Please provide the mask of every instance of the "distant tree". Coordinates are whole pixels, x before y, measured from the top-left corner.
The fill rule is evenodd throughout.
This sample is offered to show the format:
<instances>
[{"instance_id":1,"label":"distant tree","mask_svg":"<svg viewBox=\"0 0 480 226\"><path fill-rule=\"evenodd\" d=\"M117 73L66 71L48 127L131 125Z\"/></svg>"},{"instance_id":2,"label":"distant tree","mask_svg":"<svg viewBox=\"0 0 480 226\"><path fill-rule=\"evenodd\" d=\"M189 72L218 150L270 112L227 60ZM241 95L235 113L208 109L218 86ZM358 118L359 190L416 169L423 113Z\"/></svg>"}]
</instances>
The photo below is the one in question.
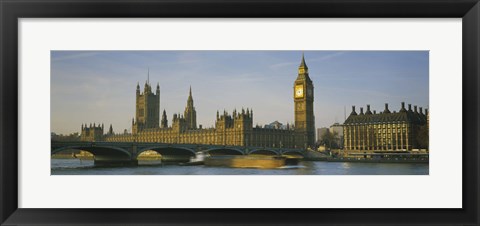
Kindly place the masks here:
<instances>
[{"instance_id":1,"label":"distant tree","mask_svg":"<svg viewBox=\"0 0 480 226\"><path fill-rule=\"evenodd\" d=\"M325 145L328 149L335 148L339 148L339 137L338 132L334 131L332 132L327 132L323 134L320 138L320 143L321 145Z\"/></svg>"},{"instance_id":2,"label":"distant tree","mask_svg":"<svg viewBox=\"0 0 480 226\"><path fill-rule=\"evenodd\" d=\"M428 149L429 145L429 133L427 125L423 125L425 126L420 126L418 130L417 137L416 137L419 148L424 149Z\"/></svg>"},{"instance_id":3,"label":"distant tree","mask_svg":"<svg viewBox=\"0 0 480 226\"><path fill-rule=\"evenodd\" d=\"M51 140L54 141L80 141L80 136L78 132L77 132L67 135L51 133Z\"/></svg>"}]
</instances>

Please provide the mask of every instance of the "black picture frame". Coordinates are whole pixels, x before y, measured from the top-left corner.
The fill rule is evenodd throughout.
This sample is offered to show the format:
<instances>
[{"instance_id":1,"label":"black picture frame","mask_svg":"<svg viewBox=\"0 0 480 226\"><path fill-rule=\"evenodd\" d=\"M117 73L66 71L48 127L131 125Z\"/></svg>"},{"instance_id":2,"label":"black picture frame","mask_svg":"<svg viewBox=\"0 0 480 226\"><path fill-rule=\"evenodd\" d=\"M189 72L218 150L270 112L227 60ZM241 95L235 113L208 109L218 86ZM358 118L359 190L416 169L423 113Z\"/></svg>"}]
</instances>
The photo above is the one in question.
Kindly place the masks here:
<instances>
[{"instance_id":1,"label":"black picture frame","mask_svg":"<svg viewBox=\"0 0 480 226\"><path fill-rule=\"evenodd\" d=\"M478 0L411 0L407 1L391 0L260 0L256 1L222 0L158 0L134 1L48 0L0 0L0 9L1 21L0 102L0 225L214 225L346 225L480 225L479 204L479 121L480 7ZM18 18L78 18L166 17L206 17L225 18L229 17L288 18L305 17L414 18L462 18L463 72L462 79L463 125L463 173L463 208L459 209L28 209L18 208L18 159L17 155L18 145Z\"/></svg>"}]
</instances>

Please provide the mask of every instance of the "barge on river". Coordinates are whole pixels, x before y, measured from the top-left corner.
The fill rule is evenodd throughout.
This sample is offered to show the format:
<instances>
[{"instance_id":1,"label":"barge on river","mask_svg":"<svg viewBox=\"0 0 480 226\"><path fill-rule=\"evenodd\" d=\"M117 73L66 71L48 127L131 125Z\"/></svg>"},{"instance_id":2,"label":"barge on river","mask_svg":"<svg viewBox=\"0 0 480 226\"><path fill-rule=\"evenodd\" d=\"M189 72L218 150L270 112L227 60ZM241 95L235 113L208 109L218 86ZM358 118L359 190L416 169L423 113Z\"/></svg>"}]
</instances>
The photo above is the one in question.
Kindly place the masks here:
<instances>
[{"instance_id":1,"label":"barge on river","mask_svg":"<svg viewBox=\"0 0 480 226\"><path fill-rule=\"evenodd\" d=\"M267 169L278 168L283 167L289 165L297 165L301 161L302 157L294 156L277 156L255 155L228 155L224 156L210 156L205 158L204 163L207 166L222 167L245 168L256 168Z\"/></svg>"}]
</instances>

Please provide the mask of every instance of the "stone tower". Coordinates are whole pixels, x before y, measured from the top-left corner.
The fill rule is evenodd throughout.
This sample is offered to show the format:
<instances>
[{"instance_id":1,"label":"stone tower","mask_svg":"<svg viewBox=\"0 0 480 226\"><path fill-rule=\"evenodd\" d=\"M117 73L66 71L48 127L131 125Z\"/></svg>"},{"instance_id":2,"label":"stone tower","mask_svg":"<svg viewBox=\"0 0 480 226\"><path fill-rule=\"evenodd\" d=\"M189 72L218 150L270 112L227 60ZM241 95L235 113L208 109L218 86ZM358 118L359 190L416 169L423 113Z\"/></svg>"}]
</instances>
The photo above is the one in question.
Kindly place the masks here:
<instances>
[{"instance_id":1,"label":"stone tower","mask_svg":"<svg viewBox=\"0 0 480 226\"><path fill-rule=\"evenodd\" d=\"M241 136L234 137L234 139L232 143L235 145L243 146L247 146L251 144L251 135L253 128L253 110L249 110L248 107L246 111L242 108L241 112L237 112L236 109L233 113L234 125L233 127L236 134L241 134Z\"/></svg>"},{"instance_id":2,"label":"stone tower","mask_svg":"<svg viewBox=\"0 0 480 226\"><path fill-rule=\"evenodd\" d=\"M139 132L144 129L155 128L159 128L159 120L160 98L160 88L158 82L155 93L152 92L152 88L148 79L145 83L143 94L140 91L140 87L137 82L136 97L136 113L135 120L132 120L132 131L134 134Z\"/></svg>"},{"instance_id":3,"label":"stone tower","mask_svg":"<svg viewBox=\"0 0 480 226\"><path fill-rule=\"evenodd\" d=\"M99 123L98 126L97 126L94 122L93 127L91 123L90 124L88 127L87 124L83 125L82 123L81 132L81 141L103 141L104 137L104 126L102 122L101 126Z\"/></svg>"},{"instance_id":4,"label":"stone tower","mask_svg":"<svg viewBox=\"0 0 480 226\"><path fill-rule=\"evenodd\" d=\"M189 96L187 102L186 109L185 107L184 115L186 122L187 129L196 129L197 127L196 116L196 112L193 101L192 92L191 88L190 86Z\"/></svg>"},{"instance_id":5,"label":"stone tower","mask_svg":"<svg viewBox=\"0 0 480 226\"><path fill-rule=\"evenodd\" d=\"M308 68L305 62L304 56L302 53L302 59L300 64L298 68L298 75L294 83L294 104L295 126L295 144L296 148L302 148L313 147L315 140L315 124L313 107L314 97L314 88L313 83L309 76Z\"/></svg>"},{"instance_id":6,"label":"stone tower","mask_svg":"<svg viewBox=\"0 0 480 226\"><path fill-rule=\"evenodd\" d=\"M164 109L162 116L161 123L161 128L168 128L168 122L166 112Z\"/></svg>"}]
</instances>

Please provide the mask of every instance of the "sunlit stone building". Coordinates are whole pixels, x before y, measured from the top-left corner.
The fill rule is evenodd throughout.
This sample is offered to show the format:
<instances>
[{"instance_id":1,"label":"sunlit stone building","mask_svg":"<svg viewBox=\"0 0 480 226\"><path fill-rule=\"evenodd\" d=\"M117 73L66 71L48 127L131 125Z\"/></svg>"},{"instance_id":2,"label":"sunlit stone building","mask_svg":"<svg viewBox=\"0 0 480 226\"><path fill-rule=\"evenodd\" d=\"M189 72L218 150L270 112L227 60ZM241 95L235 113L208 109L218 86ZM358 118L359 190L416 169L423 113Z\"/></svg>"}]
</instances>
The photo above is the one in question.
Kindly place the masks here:
<instances>
[{"instance_id":1,"label":"sunlit stone building","mask_svg":"<svg viewBox=\"0 0 480 226\"><path fill-rule=\"evenodd\" d=\"M81 131L80 140L85 141L99 140L103 140L104 136L104 128L103 124L101 125L96 126L94 122L93 127L91 123L89 126L86 124L81 126Z\"/></svg>"},{"instance_id":2,"label":"sunlit stone building","mask_svg":"<svg viewBox=\"0 0 480 226\"><path fill-rule=\"evenodd\" d=\"M346 151L360 151L364 152L377 151L409 151L420 148L417 136L419 131L422 126L427 126L428 110L423 111L421 107L417 111L417 106L414 106L414 110L411 109L411 103L406 110L404 102L401 102L401 110L392 112L388 109L388 104L385 104L385 108L383 112L377 113L370 110L369 104L365 113L361 107L359 114L355 110L355 106L352 107L352 111L344 123L344 147Z\"/></svg>"},{"instance_id":3,"label":"sunlit stone building","mask_svg":"<svg viewBox=\"0 0 480 226\"><path fill-rule=\"evenodd\" d=\"M217 111L214 128L203 128L197 124L196 116L191 86L184 114L174 114L170 126L164 109L160 121L160 88L158 83L154 94L148 79L145 83L144 90L140 93L140 87L137 83L136 92L136 114L132 122L132 133L114 134L111 125L108 134L103 135L103 127L82 127L81 140L87 141L132 142L152 142L182 144L197 144L242 146L288 148L305 148L314 144L314 127L313 104L313 84L308 74L308 68L302 55L297 78L294 83L295 126L261 127L253 125L253 109L234 110L231 114L225 111L221 113Z\"/></svg>"}]
</instances>

